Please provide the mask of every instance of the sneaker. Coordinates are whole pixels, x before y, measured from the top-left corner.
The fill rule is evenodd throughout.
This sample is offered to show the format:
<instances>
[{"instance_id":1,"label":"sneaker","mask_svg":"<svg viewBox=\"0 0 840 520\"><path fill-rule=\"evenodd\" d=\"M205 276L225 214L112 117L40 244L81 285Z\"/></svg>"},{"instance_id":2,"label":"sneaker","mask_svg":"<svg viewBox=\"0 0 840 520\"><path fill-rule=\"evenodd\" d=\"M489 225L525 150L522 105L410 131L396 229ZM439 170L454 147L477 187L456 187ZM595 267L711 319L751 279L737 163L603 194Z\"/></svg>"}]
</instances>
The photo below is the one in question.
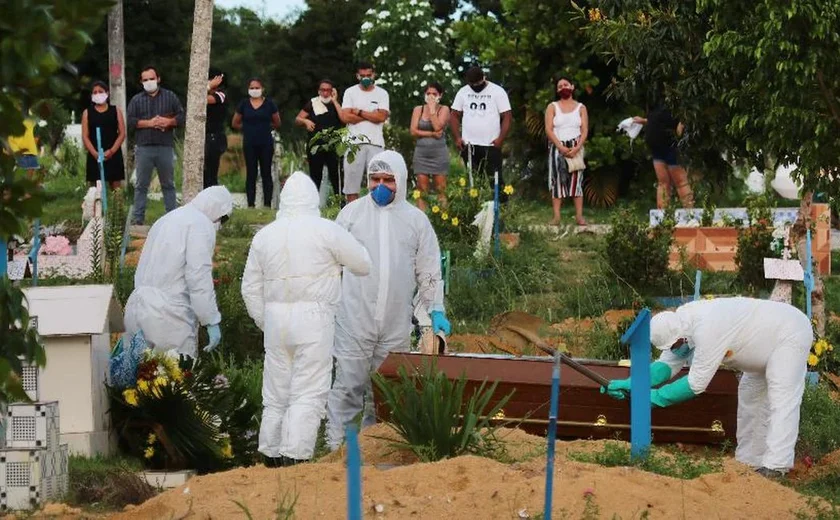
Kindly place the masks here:
<instances>
[{"instance_id":1,"label":"sneaker","mask_svg":"<svg viewBox=\"0 0 840 520\"><path fill-rule=\"evenodd\" d=\"M756 473L766 478L772 479L774 480L783 478L785 476L784 472L767 468L765 467L761 467L756 470Z\"/></svg>"}]
</instances>

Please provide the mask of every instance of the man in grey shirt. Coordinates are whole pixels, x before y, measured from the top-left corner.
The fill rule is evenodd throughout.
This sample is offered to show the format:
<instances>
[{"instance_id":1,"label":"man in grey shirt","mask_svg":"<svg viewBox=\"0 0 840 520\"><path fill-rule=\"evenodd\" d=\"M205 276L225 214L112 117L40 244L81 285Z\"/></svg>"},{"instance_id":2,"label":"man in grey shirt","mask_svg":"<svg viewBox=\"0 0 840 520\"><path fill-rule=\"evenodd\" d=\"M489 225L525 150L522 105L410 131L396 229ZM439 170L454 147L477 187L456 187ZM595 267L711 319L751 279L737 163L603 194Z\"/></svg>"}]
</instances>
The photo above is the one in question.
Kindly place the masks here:
<instances>
[{"instance_id":1,"label":"man in grey shirt","mask_svg":"<svg viewBox=\"0 0 840 520\"><path fill-rule=\"evenodd\" d=\"M134 96L127 107L127 127L135 130L135 153L136 179L133 223L140 225L144 224L148 189L153 169L157 169L165 206L167 212L174 210L177 205L174 178L174 139L173 132L176 127L184 125L185 119L185 112L177 96L171 91L160 87L160 79L155 67L149 66L141 71L141 80L144 91Z\"/></svg>"}]
</instances>

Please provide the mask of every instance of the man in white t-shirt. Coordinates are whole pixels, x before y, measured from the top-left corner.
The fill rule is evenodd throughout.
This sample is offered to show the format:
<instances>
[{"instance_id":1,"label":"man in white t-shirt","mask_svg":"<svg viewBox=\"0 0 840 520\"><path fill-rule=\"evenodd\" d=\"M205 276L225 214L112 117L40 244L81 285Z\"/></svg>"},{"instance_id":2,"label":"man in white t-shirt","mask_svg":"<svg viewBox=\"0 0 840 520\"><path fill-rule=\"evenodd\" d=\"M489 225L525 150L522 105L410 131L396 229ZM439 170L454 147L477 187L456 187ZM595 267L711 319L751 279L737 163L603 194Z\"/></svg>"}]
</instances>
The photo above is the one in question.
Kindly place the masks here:
<instances>
[{"instance_id":1,"label":"man in white t-shirt","mask_svg":"<svg viewBox=\"0 0 840 520\"><path fill-rule=\"evenodd\" d=\"M383 124L389 118L389 96L386 90L374 85L375 77L375 70L372 64L362 61L357 68L357 78L360 83L345 90L342 103L341 120L348 125L349 133L361 144L352 163L345 154L344 163L344 181L343 190L348 203L358 198L367 165L372 157L384 150Z\"/></svg>"},{"instance_id":2,"label":"man in white t-shirt","mask_svg":"<svg viewBox=\"0 0 840 520\"><path fill-rule=\"evenodd\" d=\"M450 125L455 142L460 151L467 168L471 168L473 174L478 173L486 176L492 181L494 172L498 172L500 185L503 185L501 147L510 129L512 118L510 102L506 91L498 85L487 81L481 68L476 65L466 71L465 77L467 84L458 91L451 108ZM500 195L502 201L507 199L503 191Z\"/></svg>"}]
</instances>

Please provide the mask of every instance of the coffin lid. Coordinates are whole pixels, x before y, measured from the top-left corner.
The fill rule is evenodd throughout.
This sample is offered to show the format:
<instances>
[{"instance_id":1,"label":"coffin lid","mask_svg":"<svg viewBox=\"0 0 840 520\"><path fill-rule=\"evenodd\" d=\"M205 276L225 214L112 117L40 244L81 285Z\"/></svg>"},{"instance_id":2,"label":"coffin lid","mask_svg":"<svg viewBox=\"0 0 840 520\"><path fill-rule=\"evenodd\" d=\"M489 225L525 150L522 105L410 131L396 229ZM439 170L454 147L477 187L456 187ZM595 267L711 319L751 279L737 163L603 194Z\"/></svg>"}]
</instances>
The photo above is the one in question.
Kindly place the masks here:
<instances>
[{"instance_id":1,"label":"coffin lid","mask_svg":"<svg viewBox=\"0 0 840 520\"><path fill-rule=\"evenodd\" d=\"M32 287L24 289L30 316L38 317L38 334L43 337L61 336L99 335L108 332L124 332L123 318L120 305L114 297L113 285L78 285L76 286L62 286Z\"/></svg>"}]
</instances>

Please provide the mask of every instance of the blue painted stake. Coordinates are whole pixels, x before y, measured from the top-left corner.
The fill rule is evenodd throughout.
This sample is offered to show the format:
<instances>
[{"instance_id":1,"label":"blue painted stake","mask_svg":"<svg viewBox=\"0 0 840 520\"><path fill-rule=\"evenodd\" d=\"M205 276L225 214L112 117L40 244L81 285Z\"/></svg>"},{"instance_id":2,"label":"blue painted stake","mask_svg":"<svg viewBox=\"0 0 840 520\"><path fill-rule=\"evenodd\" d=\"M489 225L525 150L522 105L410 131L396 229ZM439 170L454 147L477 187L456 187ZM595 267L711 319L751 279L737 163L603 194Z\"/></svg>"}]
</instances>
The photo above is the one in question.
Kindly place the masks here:
<instances>
[{"instance_id":1,"label":"blue painted stake","mask_svg":"<svg viewBox=\"0 0 840 520\"><path fill-rule=\"evenodd\" d=\"M361 460L358 441L358 430L355 424L351 423L346 426L347 473L347 520L362 520L362 509Z\"/></svg>"},{"instance_id":2,"label":"blue painted stake","mask_svg":"<svg viewBox=\"0 0 840 520\"><path fill-rule=\"evenodd\" d=\"M494 243L494 254L497 259L500 255L499 221L500 219L500 203L499 180L499 173L494 171L494 225L493 229Z\"/></svg>"},{"instance_id":3,"label":"blue painted stake","mask_svg":"<svg viewBox=\"0 0 840 520\"><path fill-rule=\"evenodd\" d=\"M555 456L556 433L559 402L560 370L560 356L555 354L554 368L553 366L549 417L546 471L545 497L544 502L544 512L543 516L544 520L551 520L552 509L553 479Z\"/></svg>"},{"instance_id":4,"label":"blue painted stake","mask_svg":"<svg viewBox=\"0 0 840 520\"><path fill-rule=\"evenodd\" d=\"M650 323L651 315L649 309L645 308L639 314L633 323L620 339L623 344L630 344L631 360L631 393L630 397L631 417L631 459L637 459L646 457L651 443L650 364Z\"/></svg>"},{"instance_id":5,"label":"blue painted stake","mask_svg":"<svg viewBox=\"0 0 840 520\"><path fill-rule=\"evenodd\" d=\"M698 269L696 272L695 281L694 301L700 300L701 295L701 285L702 271Z\"/></svg>"},{"instance_id":6,"label":"blue painted stake","mask_svg":"<svg viewBox=\"0 0 840 520\"><path fill-rule=\"evenodd\" d=\"M5 278L8 273L8 264L7 260L8 254L8 247L7 243L5 239L0 238L0 256L0 278Z\"/></svg>"},{"instance_id":7,"label":"blue painted stake","mask_svg":"<svg viewBox=\"0 0 840 520\"><path fill-rule=\"evenodd\" d=\"M29 258L32 265L32 286L38 286L38 256L41 244L40 231L40 219L36 219L33 228L33 245L29 255Z\"/></svg>"},{"instance_id":8,"label":"blue painted stake","mask_svg":"<svg viewBox=\"0 0 840 520\"><path fill-rule=\"evenodd\" d=\"M104 163L104 154L101 141L101 130L98 126L96 129L96 134L98 154L98 161L102 191L101 195L102 203L103 215L107 214L107 187L105 182Z\"/></svg>"},{"instance_id":9,"label":"blue painted stake","mask_svg":"<svg viewBox=\"0 0 840 520\"><path fill-rule=\"evenodd\" d=\"M810 229L808 229L806 235L806 263L804 276L803 280L806 291L806 314L810 320L812 317L812 300L811 296L814 286L812 261L811 236Z\"/></svg>"}]
</instances>

